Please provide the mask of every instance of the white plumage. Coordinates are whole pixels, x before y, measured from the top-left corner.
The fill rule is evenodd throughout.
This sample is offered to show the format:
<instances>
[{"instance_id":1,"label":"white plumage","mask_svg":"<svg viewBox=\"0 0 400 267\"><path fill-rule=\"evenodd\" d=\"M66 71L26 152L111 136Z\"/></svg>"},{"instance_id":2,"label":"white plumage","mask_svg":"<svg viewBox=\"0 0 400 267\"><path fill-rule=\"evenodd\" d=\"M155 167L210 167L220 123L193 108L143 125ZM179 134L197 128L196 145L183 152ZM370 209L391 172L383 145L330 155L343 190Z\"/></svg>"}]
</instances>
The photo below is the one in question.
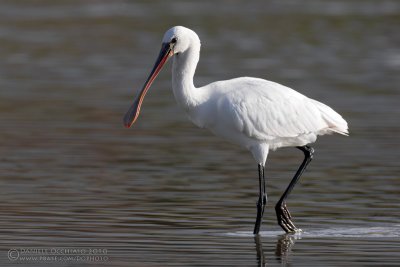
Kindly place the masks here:
<instances>
[{"instance_id":1,"label":"white plumage","mask_svg":"<svg viewBox=\"0 0 400 267\"><path fill-rule=\"evenodd\" d=\"M317 136L334 132L345 135L349 134L347 123L338 113L326 105L303 95L287 87L277 83L257 78L244 77L223 81L219 81L196 89L193 83L193 78L199 58L200 48L200 41L196 33L189 29L181 26L176 26L167 31L164 36L162 48L158 59L148 79L124 119L126 127L130 127L137 118L145 95L151 84L169 57L173 57L172 80L172 87L177 102L185 111L193 123L200 127L210 129L214 134L246 148L251 151L256 161L262 168L262 173L269 150L274 150L280 147L303 147L316 141ZM262 192L262 182L265 183L260 171L260 197L259 202L266 198L265 191ZM286 217L289 230L297 230L294 226L291 228L290 215ZM261 221L258 214L255 231L258 223L258 228ZM285 193L280 204L283 205L287 194ZM311 156L309 160L311 160L313 150L307 150ZM258 211L262 214L264 209ZM303 167L302 172L309 161ZM280 225L287 231L284 226Z\"/></svg>"},{"instance_id":2,"label":"white plumage","mask_svg":"<svg viewBox=\"0 0 400 267\"><path fill-rule=\"evenodd\" d=\"M265 158L254 155L259 150L258 146L265 150L288 146L302 146L315 141L318 135L334 132L347 134L347 124L340 115L324 104L309 98L289 88L279 84L261 79L247 77L217 82L195 90L203 91L208 97L200 104L188 111L189 117L196 125L209 129L215 134L251 150L258 163L265 164Z\"/></svg>"}]
</instances>

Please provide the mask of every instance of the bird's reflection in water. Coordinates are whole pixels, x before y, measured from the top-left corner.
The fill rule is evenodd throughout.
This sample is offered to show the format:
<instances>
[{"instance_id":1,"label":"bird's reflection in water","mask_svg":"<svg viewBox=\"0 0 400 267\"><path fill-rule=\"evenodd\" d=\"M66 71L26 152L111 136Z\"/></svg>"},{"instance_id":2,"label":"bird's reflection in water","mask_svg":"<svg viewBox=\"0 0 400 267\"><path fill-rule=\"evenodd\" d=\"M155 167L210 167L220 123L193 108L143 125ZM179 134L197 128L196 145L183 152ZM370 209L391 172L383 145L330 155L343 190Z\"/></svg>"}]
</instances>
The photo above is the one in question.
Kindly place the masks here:
<instances>
[{"instance_id":1,"label":"bird's reflection in water","mask_svg":"<svg viewBox=\"0 0 400 267\"><path fill-rule=\"evenodd\" d=\"M255 234L254 239L256 245L257 261L259 267L263 267L267 265L266 264L262 243L260 235L256 235Z\"/></svg>"},{"instance_id":2,"label":"bird's reflection in water","mask_svg":"<svg viewBox=\"0 0 400 267\"><path fill-rule=\"evenodd\" d=\"M289 263L292 250L293 247L295 243L295 240L300 239L300 236L296 234L295 235L291 234L284 234L278 238L275 251L275 254L278 260L285 266Z\"/></svg>"},{"instance_id":3,"label":"bird's reflection in water","mask_svg":"<svg viewBox=\"0 0 400 267\"><path fill-rule=\"evenodd\" d=\"M294 234L284 234L279 237L277 241L276 246L275 252L276 258L281 264L285 266L290 262L290 258L291 252L296 240L301 238L301 236L297 234L293 235ZM257 259L258 266L262 267L266 266L266 259L264 253L261 237L260 235L255 235L254 239L256 247Z\"/></svg>"}]
</instances>

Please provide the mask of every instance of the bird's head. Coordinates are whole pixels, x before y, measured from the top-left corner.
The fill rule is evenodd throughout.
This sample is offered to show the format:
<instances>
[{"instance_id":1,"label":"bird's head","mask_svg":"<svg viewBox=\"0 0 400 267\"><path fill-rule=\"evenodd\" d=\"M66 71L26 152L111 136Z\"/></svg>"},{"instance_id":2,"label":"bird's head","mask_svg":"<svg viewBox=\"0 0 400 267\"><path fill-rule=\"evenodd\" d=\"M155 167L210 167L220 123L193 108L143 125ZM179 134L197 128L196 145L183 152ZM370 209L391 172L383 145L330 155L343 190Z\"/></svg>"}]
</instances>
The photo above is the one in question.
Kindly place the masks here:
<instances>
[{"instance_id":1,"label":"bird's head","mask_svg":"<svg viewBox=\"0 0 400 267\"><path fill-rule=\"evenodd\" d=\"M184 52L195 44L197 43L200 44L200 42L199 38L195 32L185 27L181 26L176 26L171 28L164 34L164 36L162 42L164 44L170 44L172 51L173 55L176 54L182 53Z\"/></svg>"},{"instance_id":2,"label":"bird's head","mask_svg":"<svg viewBox=\"0 0 400 267\"><path fill-rule=\"evenodd\" d=\"M190 48L193 43L197 43L200 44L200 40L195 32L185 27L181 26L176 26L169 29L164 35L162 42L161 49L159 55L151 72L142 89L138 94L135 99L133 103L124 117L124 123L125 127L129 128L137 119L139 115L140 109L145 96L148 90L162 68L169 58L177 54L183 53Z\"/></svg>"}]
</instances>

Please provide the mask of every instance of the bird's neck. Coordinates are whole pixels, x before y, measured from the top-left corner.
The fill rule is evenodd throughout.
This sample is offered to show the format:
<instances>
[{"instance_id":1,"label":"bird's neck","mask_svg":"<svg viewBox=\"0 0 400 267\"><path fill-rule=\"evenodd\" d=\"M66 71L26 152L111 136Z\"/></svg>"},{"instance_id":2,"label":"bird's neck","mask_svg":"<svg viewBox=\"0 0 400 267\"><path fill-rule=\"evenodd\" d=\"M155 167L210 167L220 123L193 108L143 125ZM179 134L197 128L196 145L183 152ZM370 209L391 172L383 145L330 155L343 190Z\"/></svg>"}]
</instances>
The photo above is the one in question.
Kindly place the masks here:
<instances>
[{"instance_id":1,"label":"bird's neck","mask_svg":"<svg viewBox=\"0 0 400 267\"><path fill-rule=\"evenodd\" d=\"M172 82L173 92L176 100L179 105L187 111L199 104L198 93L199 93L194 86L193 79L197 64L199 60L200 46L192 46L184 52L174 55L172 73Z\"/></svg>"}]
</instances>

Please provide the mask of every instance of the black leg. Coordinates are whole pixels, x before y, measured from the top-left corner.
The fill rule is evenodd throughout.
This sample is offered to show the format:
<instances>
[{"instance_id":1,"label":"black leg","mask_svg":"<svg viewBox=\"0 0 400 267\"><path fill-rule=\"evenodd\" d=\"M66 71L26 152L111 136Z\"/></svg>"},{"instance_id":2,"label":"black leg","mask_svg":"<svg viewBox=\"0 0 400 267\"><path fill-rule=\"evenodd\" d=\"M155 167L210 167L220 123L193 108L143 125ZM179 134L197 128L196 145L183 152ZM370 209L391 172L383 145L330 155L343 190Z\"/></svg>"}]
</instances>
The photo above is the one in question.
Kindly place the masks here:
<instances>
[{"instance_id":1,"label":"black leg","mask_svg":"<svg viewBox=\"0 0 400 267\"><path fill-rule=\"evenodd\" d=\"M291 216L287 208L285 200L290 193L306 168L311 161L313 157L314 149L308 146L296 147L304 152L305 157L303 161L292 180L280 199L277 203L275 207L278 223L286 232L294 232L298 230L291 220Z\"/></svg>"},{"instance_id":2,"label":"black leg","mask_svg":"<svg viewBox=\"0 0 400 267\"><path fill-rule=\"evenodd\" d=\"M261 164L258 165L259 179L259 198L257 204L257 216L255 225L253 233L255 235L259 233L260 228L265 207L267 200L267 196L265 192L265 185L264 170L264 166Z\"/></svg>"}]
</instances>

